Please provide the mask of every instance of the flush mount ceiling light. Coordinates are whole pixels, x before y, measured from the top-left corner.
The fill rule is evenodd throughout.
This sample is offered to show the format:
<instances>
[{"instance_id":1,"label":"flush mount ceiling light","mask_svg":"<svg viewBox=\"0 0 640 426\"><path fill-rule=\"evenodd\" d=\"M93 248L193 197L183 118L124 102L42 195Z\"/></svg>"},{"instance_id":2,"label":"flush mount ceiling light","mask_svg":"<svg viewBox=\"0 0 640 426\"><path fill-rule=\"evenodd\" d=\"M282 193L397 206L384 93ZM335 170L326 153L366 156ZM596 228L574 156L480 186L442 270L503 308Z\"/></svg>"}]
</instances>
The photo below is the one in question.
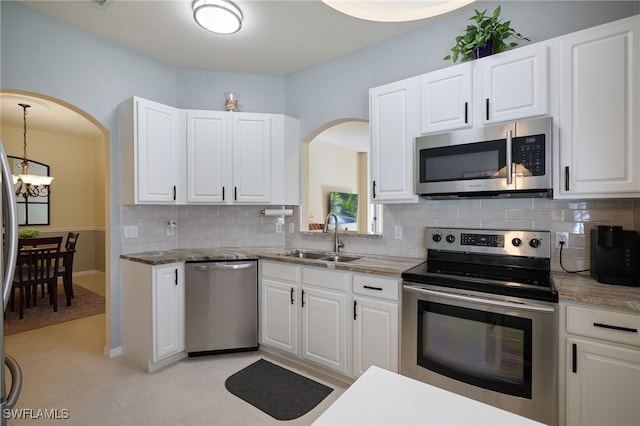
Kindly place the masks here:
<instances>
[{"instance_id":1,"label":"flush mount ceiling light","mask_svg":"<svg viewBox=\"0 0 640 426\"><path fill-rule=\"evenodd\" d=\"M476 0L406 0L402 1L376 0L321 0L326 4L336 10L350 16L366 20L381 22L402 22L422 19L446 13L471 3Z\"/></svg>"},{"instance_id":2,"label":"flush mount ceiling light","mask_svg":"<svg viewBox=\"0 0 640 426\"><path fill-rule=\"evenodd\" d=\"M206 30L219 34L233 34L241 29L243 16L240 8L230 1L226 0L195 0L192 5L194 18L196 22Z\"/></svg>"}]
</instances>

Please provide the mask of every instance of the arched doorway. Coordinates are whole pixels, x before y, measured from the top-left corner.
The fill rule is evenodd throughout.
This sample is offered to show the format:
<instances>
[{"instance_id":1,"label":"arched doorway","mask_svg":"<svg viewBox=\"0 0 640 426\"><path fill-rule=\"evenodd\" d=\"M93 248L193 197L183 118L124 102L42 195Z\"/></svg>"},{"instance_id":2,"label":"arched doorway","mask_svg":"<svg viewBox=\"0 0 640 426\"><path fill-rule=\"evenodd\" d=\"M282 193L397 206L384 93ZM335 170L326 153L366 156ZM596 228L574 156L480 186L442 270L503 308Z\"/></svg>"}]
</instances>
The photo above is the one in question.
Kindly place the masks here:
<instances>
[{"instance_id":1,"label":"arched doorway","mask_svg":"<svg viewBox=\"0 0 640 426\"><path fill-rule=\"evenodd\" d=\"M108 260L110 249L110 163L109 146L110 134L107 128L86 112L69 103L43 94L18 90L2 89L0 93L0 117L2 124L1 136L9 155L23 157L23 110L18 107L19 102L29 104L27 145L29 159L45 161L51 166L51 174L54 178L50 210L51 220L49 226L33 227L44 233L70 231L80 229L86 253L77 253L74 262L74 269L83 262L82 256L93 256L95 268L104 271L106 347L110 338L110 266Z\"/></svg>"},{"instance_id":2,"label":"arched doorway","mask_svg":"<svg viewBox=\"0 0 640 426\"><path fill-rule=\"evenodd\" d=\"M340 229L350 233L365 234L378 234L382 232L382 208L378 205L370 204L370 185L369 156L370 146L368 121L354 118L346 118L332 121L324 124L304 138L302 146L302 174L301 189L302 203L300 215L300 230L304 232L319 232L327 214L332 208L333 200L347 198L357 205L356 220L340 224Z\"/></svg>"}]
</instances>

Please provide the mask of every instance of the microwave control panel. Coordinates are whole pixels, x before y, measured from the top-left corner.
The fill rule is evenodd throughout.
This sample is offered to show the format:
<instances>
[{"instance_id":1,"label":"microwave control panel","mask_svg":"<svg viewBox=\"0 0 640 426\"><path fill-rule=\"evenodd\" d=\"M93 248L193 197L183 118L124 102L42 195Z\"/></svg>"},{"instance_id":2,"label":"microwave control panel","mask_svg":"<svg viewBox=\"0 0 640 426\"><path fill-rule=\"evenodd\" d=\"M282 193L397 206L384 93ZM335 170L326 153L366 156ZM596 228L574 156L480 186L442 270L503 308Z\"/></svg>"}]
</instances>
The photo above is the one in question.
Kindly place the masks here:
<instances>
[{"instance_id":1,"label":"microwave control panel","mask_svg":"<svg viewBox=\"0 0 640 426\"><path fill-rule=\"evenodd\" d=\"M541 134L539 135L520 137L514 138L514 158L516 165L516 173L526 176L541 176L545 174L545 136ZM519 170L521 166L523 169Z\"/></svg>"}]
</instances>

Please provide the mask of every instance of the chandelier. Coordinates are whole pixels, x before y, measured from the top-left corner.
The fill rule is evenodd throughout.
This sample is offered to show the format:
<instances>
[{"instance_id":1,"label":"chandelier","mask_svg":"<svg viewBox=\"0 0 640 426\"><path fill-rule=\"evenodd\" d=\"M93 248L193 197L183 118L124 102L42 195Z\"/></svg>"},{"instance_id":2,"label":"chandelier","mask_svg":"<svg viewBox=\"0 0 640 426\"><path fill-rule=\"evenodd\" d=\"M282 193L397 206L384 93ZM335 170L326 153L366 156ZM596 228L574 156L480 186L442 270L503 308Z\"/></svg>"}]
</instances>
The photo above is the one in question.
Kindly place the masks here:
<instances>
[{"instance_id":1,"label":"chandelier","mask_svg":"<svg viewBox=\"0 0 640 426\"><path fill-rule=\"evenodd\" d=\"M31 197L48 196L50 191L50 184L54 178L49 176L44 176L29 174L29 169L32 167L27 160L27 126L26 122L27 110L31 105L20 103L19 106L23 108L23 133L24 137L23 154L23 160L20 164L21 174L17 175L12 175L14 185L17 185L16 192L16 196L23 196L25 199Z\"/></svg>"}]
</instances>

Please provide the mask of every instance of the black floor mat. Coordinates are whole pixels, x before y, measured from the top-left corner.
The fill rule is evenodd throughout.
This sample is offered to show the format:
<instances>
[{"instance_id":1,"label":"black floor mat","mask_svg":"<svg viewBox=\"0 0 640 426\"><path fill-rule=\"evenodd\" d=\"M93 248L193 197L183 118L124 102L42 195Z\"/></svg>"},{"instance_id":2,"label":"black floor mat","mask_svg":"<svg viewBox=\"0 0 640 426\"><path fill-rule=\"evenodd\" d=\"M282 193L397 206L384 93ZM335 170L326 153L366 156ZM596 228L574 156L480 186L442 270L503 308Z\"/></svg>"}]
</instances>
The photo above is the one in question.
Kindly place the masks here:
<instances>
[{"instance_id":1,"label":"black floor mat","mask_svg":"<svg viewBox=\"0 0 640 426\"><path fill-rule=\"evenodd\" d=\"M228 391L278 420L289 420L297 418L307 413L331 393L333 389L317 382L281 367L263 359L261 359L228 377L224 384Z\"/></svg>"}]
</instances>

